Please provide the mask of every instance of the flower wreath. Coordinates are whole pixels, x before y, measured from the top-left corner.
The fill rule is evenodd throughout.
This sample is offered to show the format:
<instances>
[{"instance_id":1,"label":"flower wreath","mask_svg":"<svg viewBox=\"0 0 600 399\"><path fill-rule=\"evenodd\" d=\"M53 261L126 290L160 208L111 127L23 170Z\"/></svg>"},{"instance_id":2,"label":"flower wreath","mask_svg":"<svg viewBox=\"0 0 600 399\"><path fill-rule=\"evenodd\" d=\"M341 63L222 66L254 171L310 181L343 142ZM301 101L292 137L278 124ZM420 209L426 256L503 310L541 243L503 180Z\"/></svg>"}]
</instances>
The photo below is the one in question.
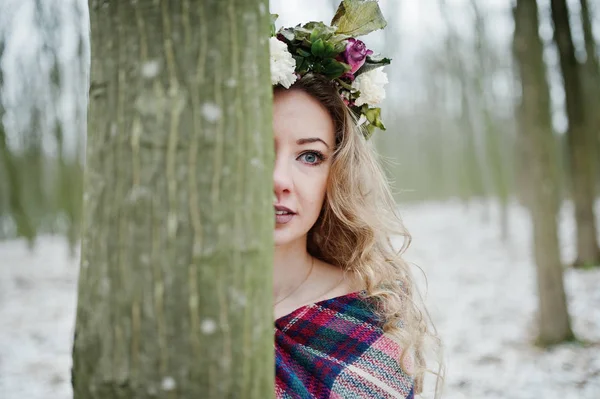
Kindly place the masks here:
<instances>
[{"instance_id":1,"label":"flower wreath","mask_svg":"<svg viewBox=\"0 0 600 399\"><path fill-rule=\"evenodd\" d=\"M273 85L279 85L288 88L298 79L310 72L321 74L335 82L339 92L345 103L357 116L359 126L365 125L365 138L369 138L376 128L385 129L380 117L382 109L372 106L380 103L385 97L384 85L388 83L387 76L382 67L390 64L391 59L375 56L358 37L379 29L383 29L387 24L376 0L343 0L329 26L321 22L311 22L291 28L282 28L277 32L274 25L278 15L272 15L270 50L271 81Z\"/></svg>"}]
</instances>

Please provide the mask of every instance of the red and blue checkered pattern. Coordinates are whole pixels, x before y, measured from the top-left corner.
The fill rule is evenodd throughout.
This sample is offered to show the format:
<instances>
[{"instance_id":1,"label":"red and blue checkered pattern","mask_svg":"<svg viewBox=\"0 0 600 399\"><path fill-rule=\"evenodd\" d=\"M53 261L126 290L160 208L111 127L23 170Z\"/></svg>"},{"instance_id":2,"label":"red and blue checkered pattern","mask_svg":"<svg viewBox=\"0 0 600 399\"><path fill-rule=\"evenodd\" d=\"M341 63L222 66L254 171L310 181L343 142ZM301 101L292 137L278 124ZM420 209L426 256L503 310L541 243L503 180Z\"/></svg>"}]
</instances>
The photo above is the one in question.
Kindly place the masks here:
<instances>
[{"instance_id":1,"label":"red and blue checkered pattern","mask_svg":"<svg viewBox=\"0 0 600 399\"><path fill-rule=\"evenodd\" d=\"M275 390L277 399L365 398L374 399L400 398L413 399L413 379L403 371L398 362L401 351L397 343L384 333L381 327L382 324L372 310L373 303L365 295L365 290L329 299L301 307L275 321L275 338L276 372Z\"/></svg>"}]
</instances>

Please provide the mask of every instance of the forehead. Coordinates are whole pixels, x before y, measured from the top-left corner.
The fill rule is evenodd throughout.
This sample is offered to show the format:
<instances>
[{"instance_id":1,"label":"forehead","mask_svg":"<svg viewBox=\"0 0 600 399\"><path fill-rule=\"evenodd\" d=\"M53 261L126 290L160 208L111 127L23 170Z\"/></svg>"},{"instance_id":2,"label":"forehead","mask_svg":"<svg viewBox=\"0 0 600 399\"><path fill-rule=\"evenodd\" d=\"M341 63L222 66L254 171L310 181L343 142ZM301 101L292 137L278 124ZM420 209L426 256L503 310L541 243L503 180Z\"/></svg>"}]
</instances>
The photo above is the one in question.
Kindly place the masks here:
<instances>
[{"instance_id":1,"label":"forehead","mask_svg":"<svg viewBox=\"0 0 600 399\"><path fill-rule=\"evenodd\" d=\"M273 114L273 124L275 140L279 142L288 140L295 141L302 138L311 137L319 138L326 142L331 148L334 143L335 127L332 119L326 108L315 99L304 91L296 89L289 90L279 90L274 93Z\"/></svg>"}]
</instances>

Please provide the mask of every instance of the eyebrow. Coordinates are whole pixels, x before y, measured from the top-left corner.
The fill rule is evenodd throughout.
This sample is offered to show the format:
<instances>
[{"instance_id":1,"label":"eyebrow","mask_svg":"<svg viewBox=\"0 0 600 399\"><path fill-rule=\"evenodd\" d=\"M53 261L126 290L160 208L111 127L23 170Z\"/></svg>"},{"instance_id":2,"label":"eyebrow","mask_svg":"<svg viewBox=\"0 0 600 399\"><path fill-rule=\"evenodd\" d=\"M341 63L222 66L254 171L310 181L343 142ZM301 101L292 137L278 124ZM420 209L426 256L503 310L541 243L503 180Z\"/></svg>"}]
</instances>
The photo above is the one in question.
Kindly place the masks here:
<instances>
[{"instance_id":1,"label":"eyebrow","mask_svg":"<svg viewBox=\"0 0 600 399\"><path fill-rule=\"evenodd\" d=\"M322 139L315 137L311 137L313 138L302 138L297 140L297 145L302 145L310 143L320 142L323 143L329 150L329 145L324 141Z\"/></svg>"}]
</instances>

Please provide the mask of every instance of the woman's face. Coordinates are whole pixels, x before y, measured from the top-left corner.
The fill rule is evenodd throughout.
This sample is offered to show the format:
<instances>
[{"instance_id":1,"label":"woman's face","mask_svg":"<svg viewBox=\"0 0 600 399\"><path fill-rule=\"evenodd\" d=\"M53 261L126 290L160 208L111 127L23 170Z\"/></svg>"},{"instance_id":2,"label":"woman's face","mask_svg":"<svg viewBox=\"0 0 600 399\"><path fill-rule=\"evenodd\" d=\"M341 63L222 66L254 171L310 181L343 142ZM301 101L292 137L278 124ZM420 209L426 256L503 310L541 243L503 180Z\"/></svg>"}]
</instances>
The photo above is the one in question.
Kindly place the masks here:
<instances>
[{"instance_id":1,"label":"woman's face","mask_svg":"<svg viewBox=\"0 0 600 399\"><path fill-rule=\"evenodd\" d=\"M275 146L274 188L275 198L275 246L290 244L305 237L318 218L324 202L331 161L334 149L334 124L328 112L319 102L303 91L296 89L275 91L273 103Z\"/></svg>"}]
</instances>

